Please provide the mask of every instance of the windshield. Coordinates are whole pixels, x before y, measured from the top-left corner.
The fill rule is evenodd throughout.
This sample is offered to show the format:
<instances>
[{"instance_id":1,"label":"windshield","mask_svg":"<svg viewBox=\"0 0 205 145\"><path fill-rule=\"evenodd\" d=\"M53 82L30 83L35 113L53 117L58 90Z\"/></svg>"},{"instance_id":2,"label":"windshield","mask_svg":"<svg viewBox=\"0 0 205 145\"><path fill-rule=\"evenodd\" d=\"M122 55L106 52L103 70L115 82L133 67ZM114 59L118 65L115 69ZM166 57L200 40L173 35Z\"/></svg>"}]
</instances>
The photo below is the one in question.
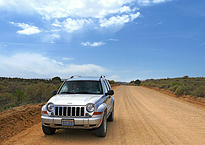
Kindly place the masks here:
<instances>
[{"instance_id":1,"label":"windshield","mask_svg":"<svg viewBox=\"0 0 205 145\"><path fill-rule=\"evenodd\" d=\"M60 94L103 94L102 87L100 81L67 81L62 87L59 93Z\"/></svg>"}]
</instances>

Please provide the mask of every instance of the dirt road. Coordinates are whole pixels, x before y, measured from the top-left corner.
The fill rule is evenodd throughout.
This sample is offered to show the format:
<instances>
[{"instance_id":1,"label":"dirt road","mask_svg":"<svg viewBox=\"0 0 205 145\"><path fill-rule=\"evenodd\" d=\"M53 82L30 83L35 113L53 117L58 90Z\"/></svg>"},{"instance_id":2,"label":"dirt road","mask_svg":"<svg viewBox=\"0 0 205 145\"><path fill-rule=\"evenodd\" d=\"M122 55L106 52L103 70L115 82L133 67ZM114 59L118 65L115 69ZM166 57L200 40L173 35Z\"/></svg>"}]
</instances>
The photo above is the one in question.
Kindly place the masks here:
<instances>
[{"instance_id":1,"label":"dirt road","mask_svg":"<svg viewBox=\"0 0 205 145\"><path fill-rule=\"evenodd\" d=\"M196 144L201 145L205 144L205 108L199 107L195 105L177 99L153 90L141 87L127 86L120 86L115 89L115 115L114 122L109 122L107 136L103 138L96 137L94 131L80 130L58 130L55 135L48 136L44 135L41 129L41 122L3 142L3 144L49 144L47 145L59 144L127 144L178 144L176 145L182 144L191 145Z\"/></svg>"}]
</instances>

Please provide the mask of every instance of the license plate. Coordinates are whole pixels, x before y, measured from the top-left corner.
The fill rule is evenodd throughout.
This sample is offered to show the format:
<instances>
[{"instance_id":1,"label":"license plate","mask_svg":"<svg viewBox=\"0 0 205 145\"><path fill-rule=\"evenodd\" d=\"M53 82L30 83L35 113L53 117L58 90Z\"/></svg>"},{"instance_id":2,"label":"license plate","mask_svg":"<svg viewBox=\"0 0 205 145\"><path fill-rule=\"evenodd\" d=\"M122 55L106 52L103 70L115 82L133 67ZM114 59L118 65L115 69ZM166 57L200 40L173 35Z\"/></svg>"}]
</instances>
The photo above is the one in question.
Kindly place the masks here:
<instances>
[{"instance_id":1,"label":"license plate","mask_svg":"<svg viewBox=\"0 0 205 145\"><path fill-rule=\"evenodd\" d=\"M69 126L74 126L74 120L63 119L62 121L62 125Z\"/></svg>"}]
</instances>

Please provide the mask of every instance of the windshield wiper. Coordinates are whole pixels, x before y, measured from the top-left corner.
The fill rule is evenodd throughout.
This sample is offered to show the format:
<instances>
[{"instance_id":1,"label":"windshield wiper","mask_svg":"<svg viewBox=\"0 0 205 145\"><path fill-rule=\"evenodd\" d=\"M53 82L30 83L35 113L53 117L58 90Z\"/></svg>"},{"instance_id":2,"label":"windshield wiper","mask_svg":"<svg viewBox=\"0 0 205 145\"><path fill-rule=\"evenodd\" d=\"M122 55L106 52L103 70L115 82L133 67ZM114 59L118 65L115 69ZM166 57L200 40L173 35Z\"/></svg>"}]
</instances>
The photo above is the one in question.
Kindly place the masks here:
<instances>
[{"instance_id":1,"label":"windshield wiper","mask_svg":"<svg viewBox=\"0 0 205 145\"><path fill-rule=\"evenodd\" d=\"M59 94L73 94L73 92L62 92Z\"/></svg>"},{"instance_id":2,"label":"windshield wiper","mask_svg":"<svg viewBox=\"0 0 205 145\"><path fill-rule=\"evenodd\" d=\"M78 92L76 93L83 94L99 94L96 92L91 92L85 91L83 92Z\"/></svg>"},{"instance_id":3,"label":"windshield wiper","mask_svg":"<svg viewBox=\"0 0 205 145\"><path fill-rule=\"evenodd\" d=\"M62 92L59 94L99 94L97 93L85 91L82 91L80 92Z\"/></svg>"},{"instance_id":4,"label":"windshield wiper","mask_svg":"<svg viewBox=\"0 0 205 145\"><path fill-rule=\"evenodd\" d=\"M85 91L83 92L78 92L76 93L83 94L89 94L91 92L87 92Z\"/></svg>"}]
</instances>

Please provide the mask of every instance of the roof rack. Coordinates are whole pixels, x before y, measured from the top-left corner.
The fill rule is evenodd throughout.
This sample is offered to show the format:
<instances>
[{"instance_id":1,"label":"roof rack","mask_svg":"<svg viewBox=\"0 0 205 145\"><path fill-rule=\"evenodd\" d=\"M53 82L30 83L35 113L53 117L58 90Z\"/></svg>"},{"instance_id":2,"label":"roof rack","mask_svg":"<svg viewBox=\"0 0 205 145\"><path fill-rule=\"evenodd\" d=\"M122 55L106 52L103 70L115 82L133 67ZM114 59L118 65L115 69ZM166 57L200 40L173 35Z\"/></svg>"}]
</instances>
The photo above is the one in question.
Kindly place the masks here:
<instances>
[{"instance_id":1,"label":"roof rack","mask_svg":"<svg viewBox=\"0 0 205 145\"><path fill-rule=\"evenodd\" d=\"M106 76L103 75L102 74L100 78L104 78Z\"/></svg>"},{"instance_id":2,"label":"roof rack","mask_svg":"<svg viewBox=\"0 0 205 145\"><path fill-rule=\"evenodd\" d=\"M82 76L76 75L69 77L72 78L77 78Z\"/></svg>"}]
</instances>

